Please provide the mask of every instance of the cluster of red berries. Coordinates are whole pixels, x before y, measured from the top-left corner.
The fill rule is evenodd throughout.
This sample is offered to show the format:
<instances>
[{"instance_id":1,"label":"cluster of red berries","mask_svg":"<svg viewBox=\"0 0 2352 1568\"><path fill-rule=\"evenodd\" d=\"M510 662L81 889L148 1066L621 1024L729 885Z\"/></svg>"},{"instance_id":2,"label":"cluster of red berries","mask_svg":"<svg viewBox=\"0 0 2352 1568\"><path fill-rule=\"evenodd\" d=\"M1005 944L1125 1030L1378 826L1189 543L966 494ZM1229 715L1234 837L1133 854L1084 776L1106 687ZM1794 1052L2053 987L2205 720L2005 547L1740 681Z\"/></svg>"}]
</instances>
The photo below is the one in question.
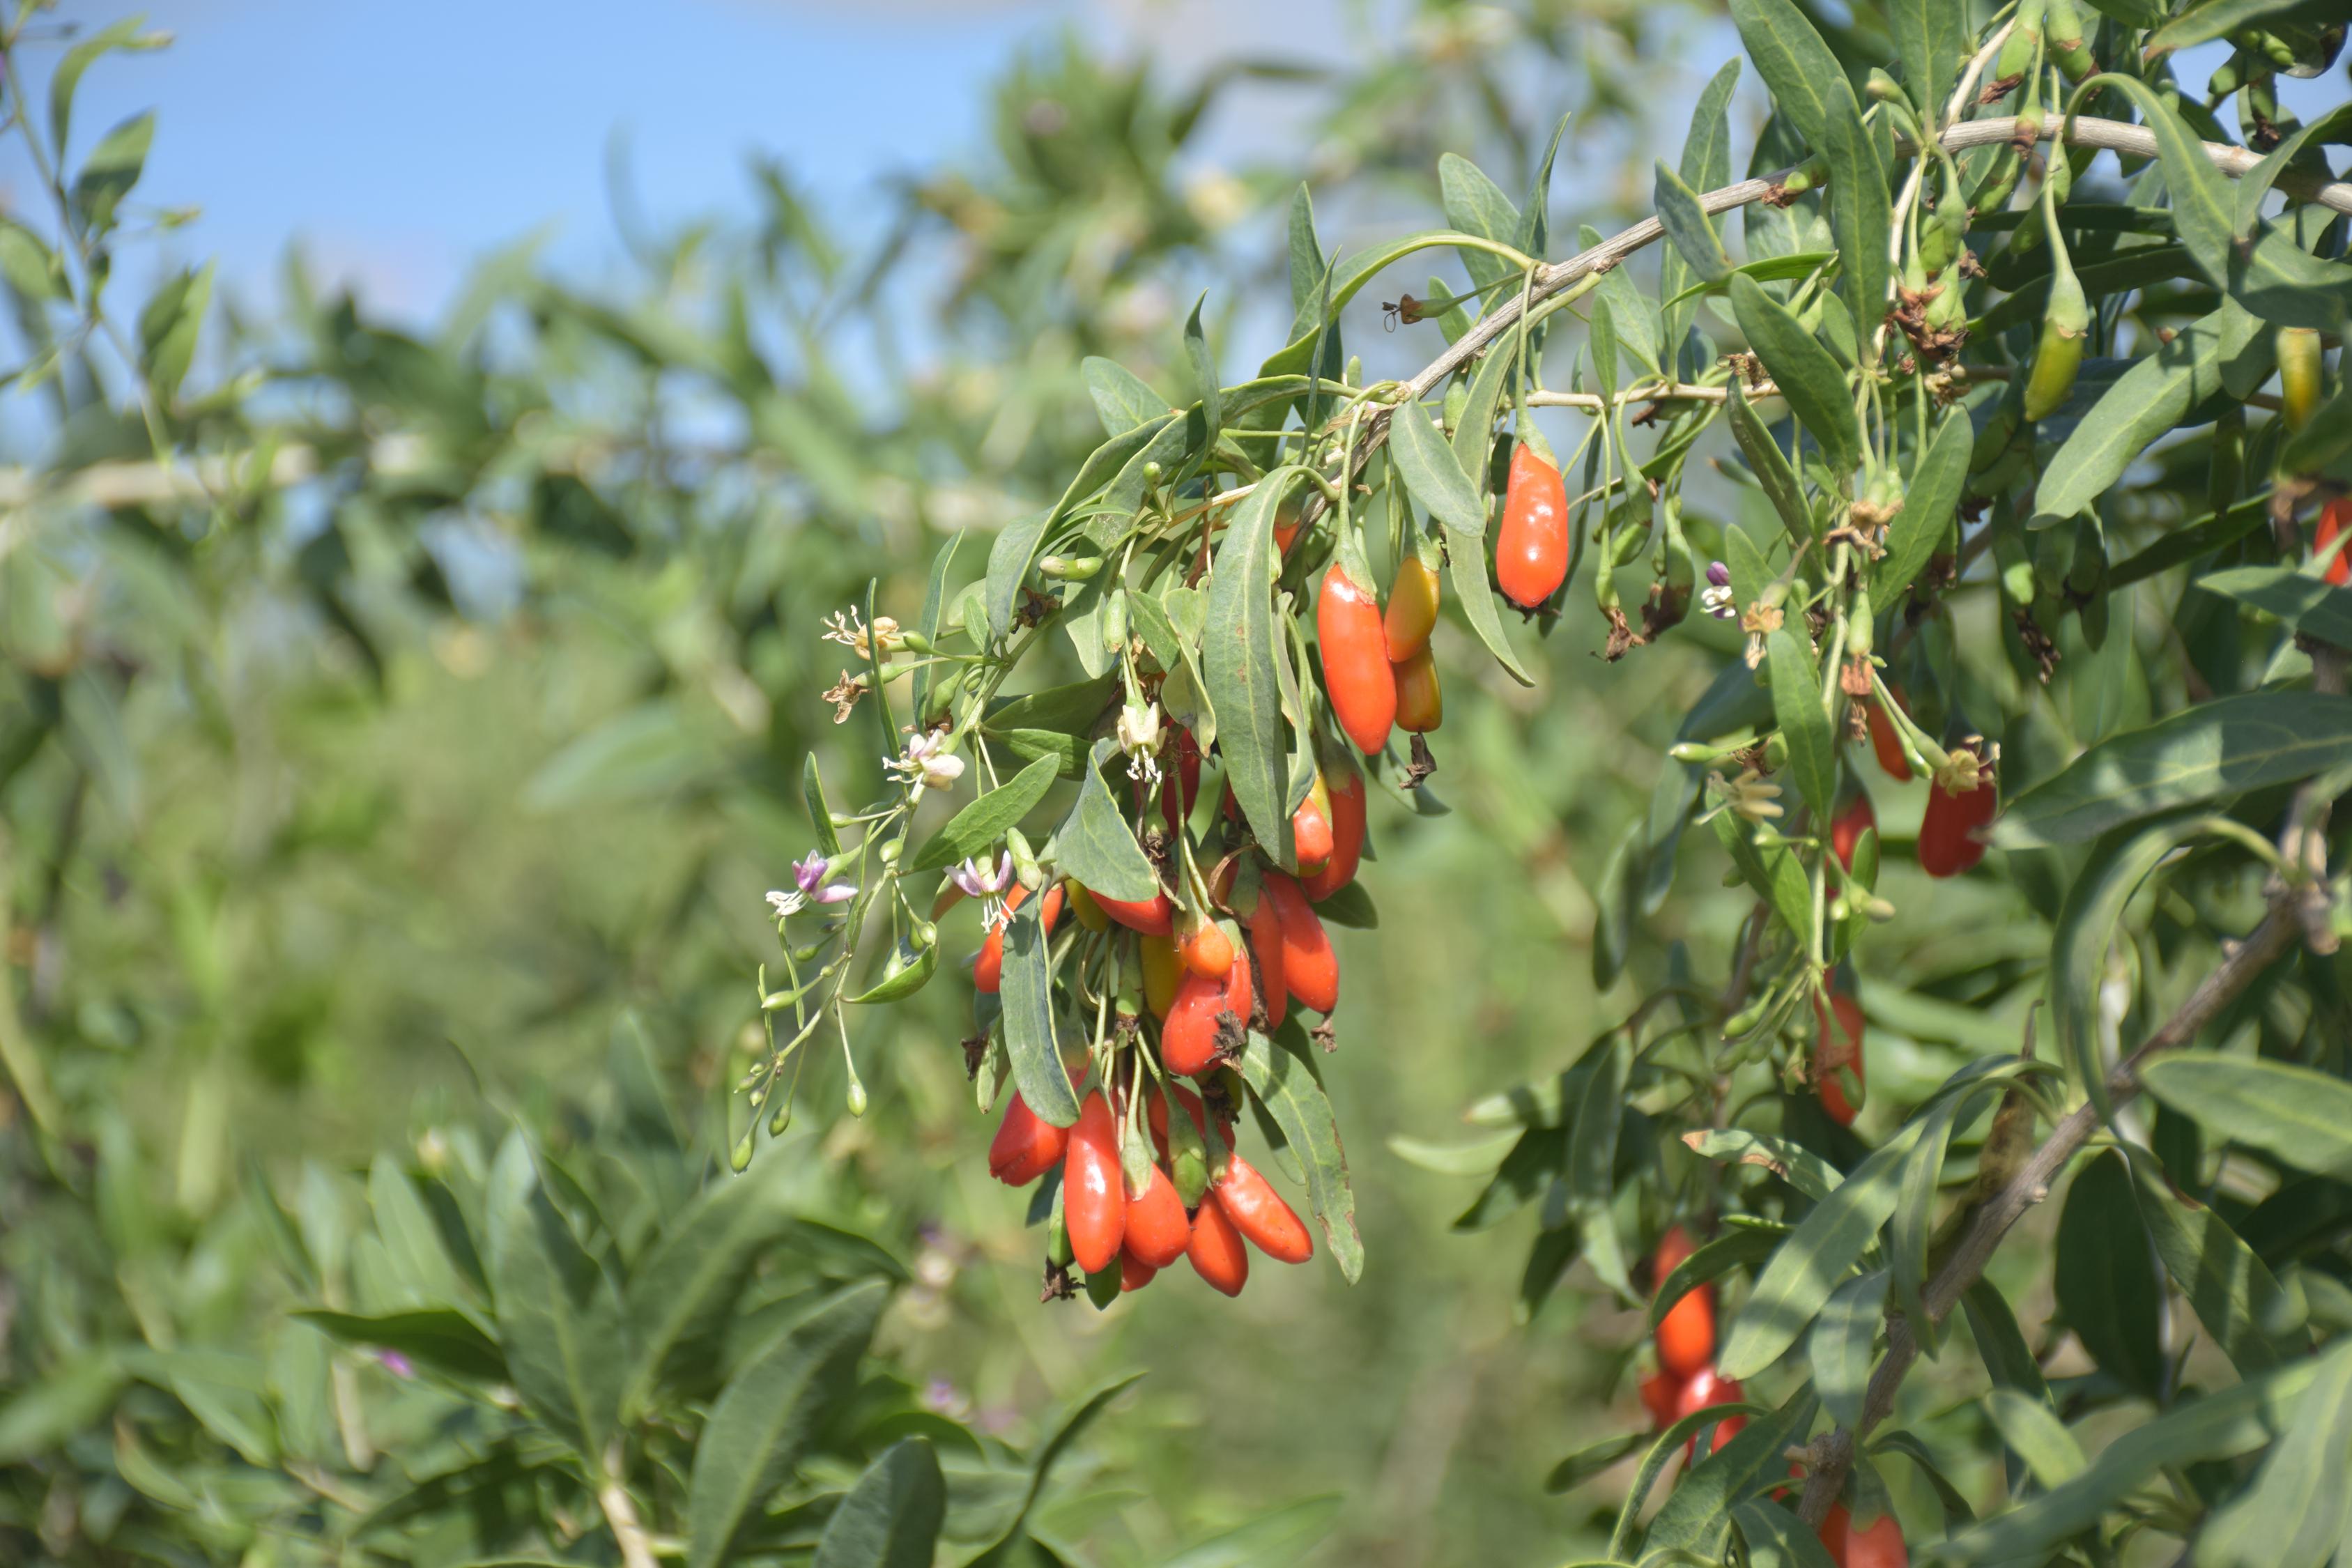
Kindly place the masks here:
<instances>
[{"instance_id":1,"label":"cluster of red berries","mask_svg":"<svg viewBox=\"0 0 2352 1568\"><path fill-rule=\"evenodd\" d=\"M1660 1370L1641 1381L1641 1397L1659 1430L1711 1408L1744 1403L1744 1391L1738 1381L1722 1377L1716 1370L1716 1287L1710 1280L1684 1294L1660 1319L1653 1340ZM1890 1512L1857 1530L1846 1506L1833 1503L1820 1527L1819 1537L1836 1568L1907 1568L1907 1552L1898 1522ZM1675 1224L1664 1234L1651 1259L1653 1289L1657 1289L1696 1248L1686 1228ZM1709 1454L1723 1447L1747 1425L1747 1415L1731 1413L1714 1425ZM1685 1468L1696 1465L1698 1432L1693 1434L1685 1447Z\"/></svg>"}]
</instances>

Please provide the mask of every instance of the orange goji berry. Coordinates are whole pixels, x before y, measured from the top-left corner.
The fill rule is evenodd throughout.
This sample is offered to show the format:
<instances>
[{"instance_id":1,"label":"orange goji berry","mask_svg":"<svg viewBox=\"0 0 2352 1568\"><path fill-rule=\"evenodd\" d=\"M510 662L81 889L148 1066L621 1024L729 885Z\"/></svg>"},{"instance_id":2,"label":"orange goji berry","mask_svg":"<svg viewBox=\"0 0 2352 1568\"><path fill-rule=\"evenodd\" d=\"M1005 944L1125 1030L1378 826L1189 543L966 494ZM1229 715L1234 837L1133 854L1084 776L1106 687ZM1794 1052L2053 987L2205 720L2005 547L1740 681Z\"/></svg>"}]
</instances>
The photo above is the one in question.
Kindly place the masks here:
<instances>
[{"instance_id":1,"label":"orange goji berry","mask_svg":"<svg viewBox=\"0 0 2352 1568\"><path fill-rule=\"evenodd\" d=\"M1738 1381L1723 1378L1710 1366L1701 1368L1685 1383L1677 1401L1675 1415L1678 1421L1714 1406L1743 1402L1744 1391ZM1721 1448L1748 1424L1746 1415L1733 1415L1717 1423L1708 1450L1710 1454ZM1685 1466L1695 1463L1697 1436L1695 1432L1685 1446Z\"/></svg>"},{"instance_id":2,"label":"orange goji berry","mask_svg":"<svg viewBox=\"0 0 2352 1568\"><path fill-rule=\"evenodd\" d=\"M1652 1416L1654 1427L1662 1429L1673 1423L1682 1387L1682 1380L1662 1370L1644 1378L1640 1383L1640 1396L1645 1409Z\"/></svg>"},{"instance_id":3,"label":"orange goji berry","mask_svg":"<svg viewBox=\"0 0 2352 1568\"><path fill-rule=\"evenodd\" d=\"M1894 724L1885 712L1879 700L1872 696L1865 703L1868 731L1873 751L1883 772L1898 783L1910 781L1912 773ZM1888 690L1907 711L1900 688L1890 684Z\"/></svg>"},{"instance_id":4,"label":"orange goji berry","mask_svg":"<svg viewBox=\"0 0 2352 1568\"><path fill-rule=\"evenodd\" d=\"M1874 811L1867 793L1857 793L1851 804L1832 821L1832 848L1843 867L1851 872L1856 846L1863 833L1876 826Z\"/></svg>"},{"instance_id":5,"label":"orange goji berry","mask_svg":"<svg viewBox=\"0 0 2352 1568\"><path fill-rule=\"evenodd\" d=\"M1142 1194L1128 1194L1123 1246L1124 1251L1153 1269L1168 1267L1184 1255L1190 1244L1190 1223L1174 1184L1165 1172L1154 1164Z\"/></svg>"},{"instance_id":6,"label":"orange goji berry","mask_svg":"<svg viewBox=\"0 0 2352 1568\"><path fill-rule=\"evenodd\" d=\"M1396 666L1397 708L1396 726L1411 733L1426 733L1437 730L1442 723L1443 703L1441 686L1431 649L1425 645L1415 656Z\"/></svg>"},{"instance_id":7,"label":"orange goji berry","mask_svg":"<svg viewBox=\"0 0 2352 1568\"><path fill-rule=\"evenodd\" d=\"M1343 561L1334 563L1326 574L1318 600L1317 623L1324 679L1333 713L1350 740L1367 754L1377 754L1384 747L1395 719L1396 689L1377 595Z\"/></svg>"},{"instance_id":8,"label":"orange goji berry","mask_svg":"<svg viewBox=\"0 0 2352 1568\"><path fill-rule=\"evenodd\" d=\"M1229 1014L1237 1020L1237 1028L1245 1028L1251 1016L1253 994L1247 963L1230 963L1224 977L1213 979L1196 973L1187 973L1180 983L1161 1030L1161 1061L1169 1071L1189 1078L1210 1070L1222 1062L1221 1019Z\"/></svg>"},{"instance_id":9,"label":"orange goji berry","mask_svg":"<svg viewBox=\"0 0 2352 1568\"><path fill-rule=\"evenodd\" d=\"M1063 1194L1066 1224L1075 1258L1085 1273L1094 1274L1108 1267L1118 1251L1124 1237L1127 1205L1119 1163L1115 1121L1105 1096L1098 1090L1087 1096L1077 1124L1070 1132L1063 1165Z\"/></svg>"},{"instance_id":10,"label":"orange goji berry","mask_svg":"<svg viewBox=\"0 0 2352 1568\"><path fill-rule=\"evenodd\" d=\"M1313 1257L1313 1238L1297 1215L1262 1174L1236 1153L1229 1155L1226 1175L1215 1184L1214 1195L1240 1234L1269 1257L1285 1263L1303 1263Z\"/></svg>"},{"instance_id":11,"label":"orange goji berry","mask_svg":"<svg viewBox=\"0 0 2352 1568\"><path fill-rule=\"evenodd\" d=\"M1158 1272L1156 1268L1141 1261L1131 1252L1123 1247L1119 1255L1120 1275L1120 1289L1122 1294L1139 1290L1150 1283Z\"/></svg>"},{"instance_id":12,"label":"orange goji berry","mask_svg":"<svg viewBox=\"0 0 2352 1568\"><path fill-rule=\"evenodd\" d=\"M1213 1192L1206 1195L1192 1217L1187 1257L1196 1272L1213 1288L1231 1298L1238 1296L1245 1285L1248 1273L1248 1258L1241 1235Z\"/></svg>"},{"instance_id":13,"label":"orange goji berry","mask_svg":"<svg viewBox=\"0 0 2352 1568\"><path fill-rule=\"evenodd\" d=\"M1524 609L1535 609L1550 597L1567 578L1570 550L1569 517L1564 484L1557 468L1523 441L1513 452L1501 523L1496 537L1496 582L1507 597Z\"/></svg>"},{"instance_id":14,"label":"orange goji berry","mask_svg":"<svg viewBox=\"0 0 2352 1568\"><path fill-rule=\"evenodd\" d=\"M1835 993L1826 1010L1818 995L1813 1000L1819 1027L1812 1068L1816 1090L1826 1113L1842 1126L1851 1125L1860 1108L1859 1097L1851 1100L1839 1077L1841 1068L1851 1073L1857 1090L1867 1081L1864 1046L1864 1018L1857 1000L1850 994ZM1834 1032L1830 1023L1832 1011L1837 1021Z\"/></svg>"},{"instance_id":15,"label":"orange goji berry","mask_svg":"<svg viewBox=\"0 0 2352 1568\"><path fill-rule=\"evenodd\" d=\"M1064 1159L1070 1130L1055 1126L1036 1116L1016 1091L1011 1100L989 1149L990 1174L1012 1187L1026 1186Z\"/></svg>"},{"instance_id":16,"label":"orange goji berry","mask_svg":"<svg viewBox=\"0 0 2352 1568\"><path fill-rule=\"evenodd\" d=\"M1311 789L1292 815L1295 854L1302 874L1311 874L1325 868L1335 850L1335 834L1330 796L1321 771L1318 768Z\"/></svg>"},{"instance_id":17,"label":"orange goji berry","mask_svg":"<svg viewBox=\"0 0 2352 1568\"><path fill-rule=\"evenodd\" d=\"M1339 968L1336 954L1319 920L1297 882L1279 871L1267 871L1264 879L1265 896L1272 899L1282 931L1284 984L1290 997L1314 1011L1328 1015L1339 1001Z\"/></svg>"},{"instance_id":18,"label":"orange goji berry","mask_svg":"<svg viewBox=\"0 0 2352 1568\"><path fill-rule=\"evenodd\" d=\"M1320 901L1355 879L1365 834L1367 800L1365 780L1350 760L1335 764L1336 780L1328 787L1333 839L1330 856L1319 870L1300 877L1300 884L1311 900Z\"/></svg>"},{"instance_id":19,"label":"orange goji berry","mask_svg":"<svg viewBox=\"0 0 2352 1568\"><path fill-rule=\"evenodd\" d=\"M1212 980L1223 979L1235 960L1231 941L1213 921L1202 918L1178 941L1176 950L1187 971Z\"/></svg>"},{"instance_id":20,"label":"orange goji berry","mask_svg":"<svg viewBox=\"0 0 2352 1568\"><path fill-rule=\"evenodd\" d=\"M2339 496L2329 500L2322 510L2315 526L2313 551L2315 555L2336 544L2340 536L2352 532L2352 497ZM2340 586L2352 584L2352 542L2338 551L2325 570L2324 576L2329 584Z\"/></svg>"},{"instance_id":21,"label":"orange goji berry","mask_svg":"<svg viewBox=\"0 0 2352 1568\"><path fill-rule=\"evenodd\" d=\"M1820 1526L1819 1536L1835 1568L1908 1568L1908 1554L1899 1524L1891 1513L1883 1515L1865 1528L1855 1530L1848 1509L1842 1502L1832 1506Z\"/></svg>"},{"instance_id":22,"label":"orange goji berry","mask_svg":"<svg viewBox=\"0 0 2352 1568\"><path fill-rule=\"evenodd\" d=\"M1172 932L1174 905L1164 891L1158 891L1150 900L1131 901L1113 899L1097 892L1092 892L1093 900L1112 919L1132 930L1146 935L1170 936Z\"/></svg>"}]
</instances>

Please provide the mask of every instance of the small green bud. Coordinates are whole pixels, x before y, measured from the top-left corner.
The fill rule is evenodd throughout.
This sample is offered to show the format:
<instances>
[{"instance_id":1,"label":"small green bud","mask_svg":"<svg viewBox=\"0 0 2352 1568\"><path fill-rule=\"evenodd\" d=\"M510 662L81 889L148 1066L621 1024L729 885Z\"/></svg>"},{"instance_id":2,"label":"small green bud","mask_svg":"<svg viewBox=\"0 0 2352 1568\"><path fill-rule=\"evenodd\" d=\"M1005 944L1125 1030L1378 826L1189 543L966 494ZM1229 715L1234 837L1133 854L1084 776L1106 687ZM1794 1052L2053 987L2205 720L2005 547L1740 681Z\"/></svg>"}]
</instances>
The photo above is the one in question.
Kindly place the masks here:
<instances>
[{"instance_id":1,"label":"small green bud","mask_svg":"<svg viewBox=\"0 0 2352 1568\"><path fill-rule=\"evenodd\" d=\"M2275 350L2281 376L2283 416L2289 432L2300 430L2306 424L2321 401L2323 364L2321 337L2315 329L2300 327L2279 328L2275 335Z\"/></svg>"},{"instance_id":2,"label":"small green bud","mask_svg":"<svg viewBox=\"0 0 2352 1568\"><path fill-rule=\"evenodd\" d=\"M1088 580L1097 574L1104 563L1100 556L1067 557L1053 554L1045 557L1038 563L1041 574L1050 579L1074 581Z\"/></svg>"}]
</instances>

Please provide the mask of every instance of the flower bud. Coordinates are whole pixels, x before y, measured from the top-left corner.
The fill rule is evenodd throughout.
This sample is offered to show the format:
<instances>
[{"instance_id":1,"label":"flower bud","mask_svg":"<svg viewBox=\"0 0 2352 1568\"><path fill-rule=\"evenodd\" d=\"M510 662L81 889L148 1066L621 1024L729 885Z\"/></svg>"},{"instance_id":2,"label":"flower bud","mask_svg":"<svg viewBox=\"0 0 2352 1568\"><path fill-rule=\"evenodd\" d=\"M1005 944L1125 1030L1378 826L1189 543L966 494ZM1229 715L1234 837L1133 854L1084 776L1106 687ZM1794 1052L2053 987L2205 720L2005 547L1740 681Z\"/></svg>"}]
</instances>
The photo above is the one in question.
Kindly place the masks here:
<instances>
[{"instance_id":1,"label":"flower bud","mask_svg":"<svg viewBox=\"0 0 2352 1568\"><path fill-rule=\"evenodd\" d=\"M1100 556L1066 557L1056 554L1045 556L1039 563L1040 573L1051 580L1086 581L1096 575L1104 563Z\"/></svg>"},{"instance_id":2,"label":"flower bud","mask_svg":"<svg viewBox=\"0 0 2352 1568\"><path fill-rule=\"evenodd\" d=\"M2299 327L2280 328L2275 334L2275 348L2282 384L2283 416L2289 432L2299 430L2307 423L2320 401L2323 368L2321 337L2315 330Z\"/></svg>"}]
</instances>

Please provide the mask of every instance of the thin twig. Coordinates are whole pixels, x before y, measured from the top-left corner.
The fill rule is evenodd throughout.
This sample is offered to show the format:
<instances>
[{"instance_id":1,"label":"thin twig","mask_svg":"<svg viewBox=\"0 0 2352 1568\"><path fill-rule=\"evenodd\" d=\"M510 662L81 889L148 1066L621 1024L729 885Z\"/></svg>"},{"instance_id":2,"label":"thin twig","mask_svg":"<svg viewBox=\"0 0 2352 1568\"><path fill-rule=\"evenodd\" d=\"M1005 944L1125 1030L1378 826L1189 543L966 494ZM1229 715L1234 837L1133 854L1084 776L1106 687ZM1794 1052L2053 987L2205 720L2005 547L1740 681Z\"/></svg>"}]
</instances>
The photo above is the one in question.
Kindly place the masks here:
<instances>
[{"instance_id":1,"label":"thin twig","mask_svg":"<svg viewBox=\"0 0 2352 1568\"><path fill-rule=\"evenodd\" d=\"M633 1499L619 1478L622 1456L617 1442L608 1450L605 1459L606 1479L600 1482L597 1494L599 1505L622 1552L625 1568L656 1568L655 1555L649 1538L638 1521Z\"/></svg>"}]
</instances>

